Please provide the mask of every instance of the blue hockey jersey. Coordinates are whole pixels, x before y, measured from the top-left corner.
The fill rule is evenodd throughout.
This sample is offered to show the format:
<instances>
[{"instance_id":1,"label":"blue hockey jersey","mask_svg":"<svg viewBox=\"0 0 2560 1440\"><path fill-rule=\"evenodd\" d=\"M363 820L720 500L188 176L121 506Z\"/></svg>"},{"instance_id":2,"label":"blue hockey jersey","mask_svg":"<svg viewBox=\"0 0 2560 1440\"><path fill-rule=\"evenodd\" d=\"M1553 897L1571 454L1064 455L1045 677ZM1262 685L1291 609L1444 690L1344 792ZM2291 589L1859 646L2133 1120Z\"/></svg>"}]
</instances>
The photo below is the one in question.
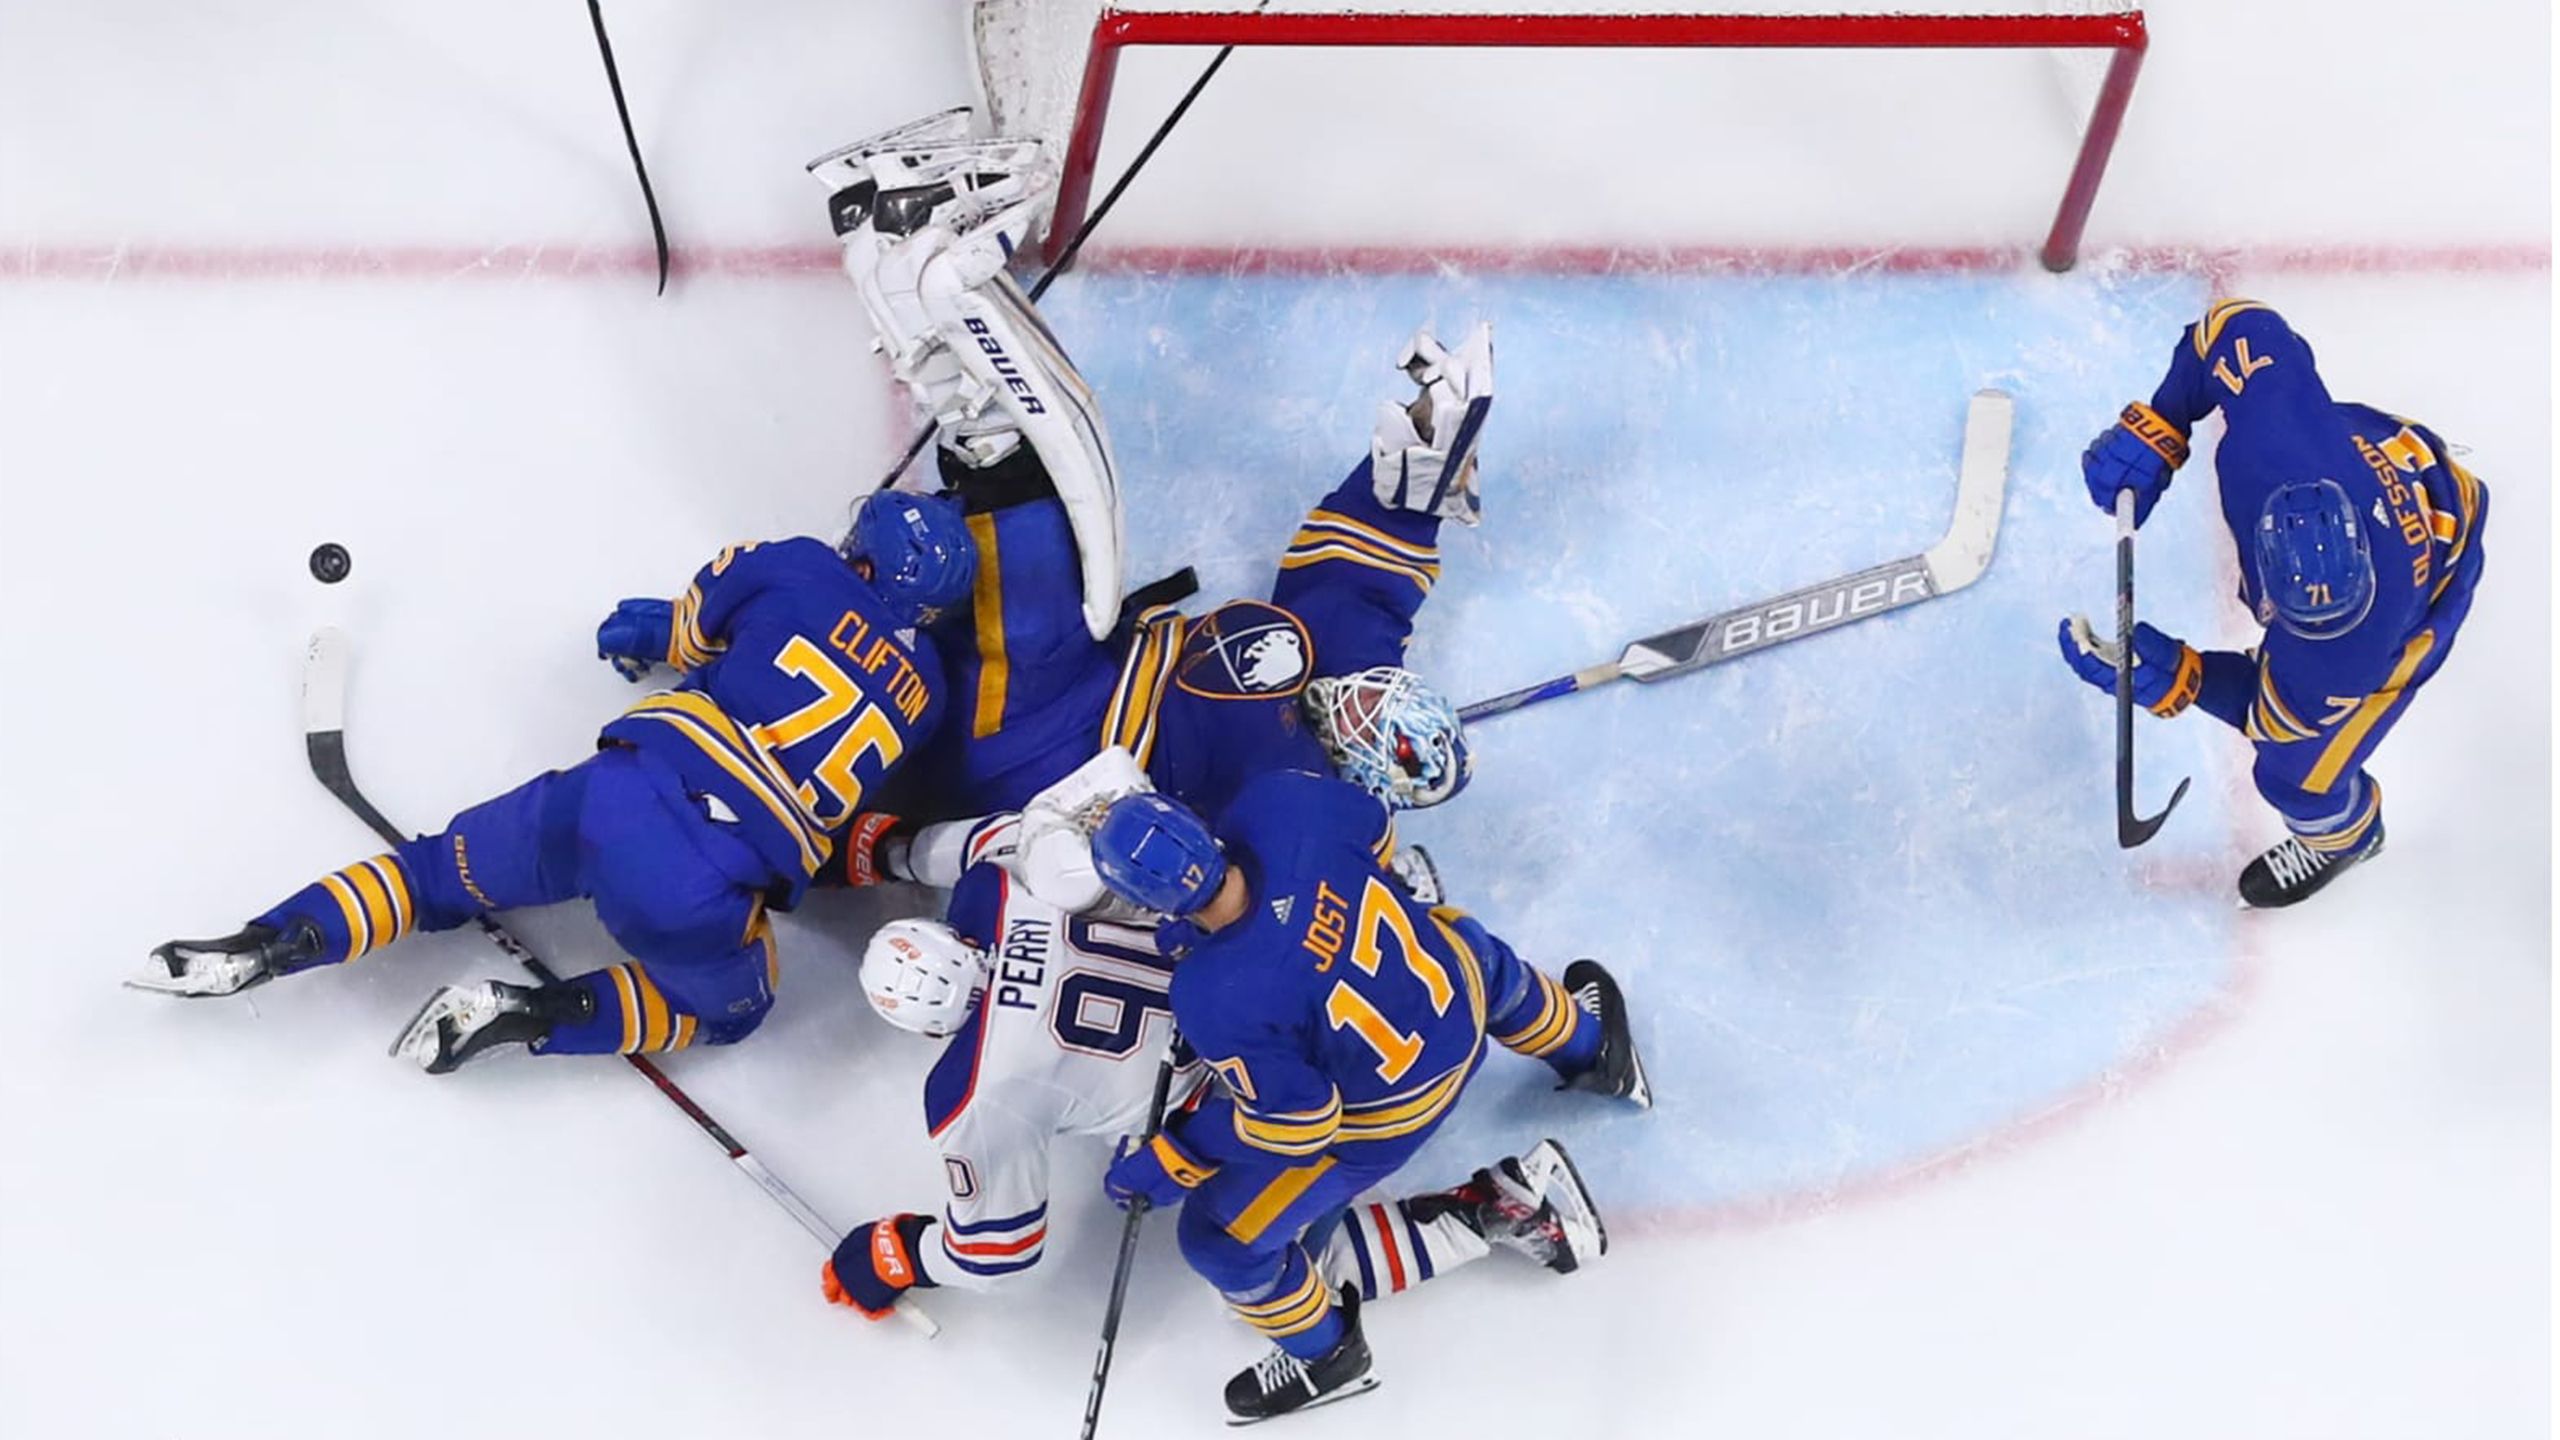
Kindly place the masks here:
<instances>
[{"instance_id":1,"label":"blue hockey jersey","mask_svg":"<svg viewBox=\"0 0 2560 1440\"><path fill-rule=\"evenodd\" d=\"M777 909L795 904L866 797L929 739L941 719L944 686L938 656L890 615L875 593L824 541L799 538L729 547L702 569L675 604L667 663L685 673L677 688L646 698L604 729L603 740L649 751L672 765L714 818L731 824L772 870L766 879L733 878L770 887Z\"/></svg>"},{"instance_id":2,"label":"blue hockey jersey","mask_svg":"<svg viewBox=\"0 0 2560 1440\"><path fill-rule=\"evenodd\" d=\"M1330 764L1300 701L1309 680L1401 663L1420 607L1438 578L1437 517L1387 508L1377 502L1367 460L1306 516L1281 559L1270 603L1236 600L1195 618L1164 608L1142 619L1104 717L1099 741L1131 750L1159 789L1206 816L1220 813L1248 778L1275 770L1326 771Z\"/></svg>"},{"instance_id":3,"label":"blue hockey jersey","mask_svg":"<svg viewBox=\"0 0 2560 1440\"><path fill-rule=\"evenodd\" d=\"M1450 918L1414 902L1383 870L1394 842L1389 812L1367 792L1328 775L1281 771L1247 780L1215 827L1228 858L1247 878L1251 902L1241 920L1209 935L1177 922L1166 936L1190 945L1174 972L1171 999L1179 1032L1221 1081L1220 1094L1189 1118L1183 1139L1215 1161L1331 1155L1344 1164L1388 1170L1417 1150L1451 1109L1484 1051L1486 1019L1483 966Z\"/></svg>"},{"instance_id":4,"label":"blue hockey jersey","mask_svg":"<svg viewBox=\"0 0 2560 1440\"><path fill-rule=\"evenodd\" d=\"M2272 627L2254 656L2208 651L2199 705L2260 741L2305 741L2351 723L2370 696L2396 693L2439 658L2467 610L2478 577L2488 493L2430 429L2365 405L2334 401L2318 373L2310 347L2273 309L2252 300L2218 303L2184 333L2151 407L2185 433L2218 408L2227 428L2215 454L2224 519L2242 558L2241 598L2263 625L2272 619L2252 563L2252 534L2270 492L2287 483L2323 478L2343 486L2362 518L2376 573L2376 599L2364 619L2344 635L2315 642Z\"/></svg>"}]
</instances>

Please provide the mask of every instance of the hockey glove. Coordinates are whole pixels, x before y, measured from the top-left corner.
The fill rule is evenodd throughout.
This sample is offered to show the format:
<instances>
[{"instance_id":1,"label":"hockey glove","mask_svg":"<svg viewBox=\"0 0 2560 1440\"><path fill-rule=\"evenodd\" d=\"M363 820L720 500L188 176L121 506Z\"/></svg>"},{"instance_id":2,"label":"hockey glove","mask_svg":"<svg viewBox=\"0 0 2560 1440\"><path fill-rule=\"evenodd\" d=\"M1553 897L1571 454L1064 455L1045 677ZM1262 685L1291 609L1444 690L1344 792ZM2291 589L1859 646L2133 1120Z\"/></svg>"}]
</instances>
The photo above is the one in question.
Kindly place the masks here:
<instances>
[{"instance_id":1,"label":"hockey glove","mask_svg":"<svg viewBox=\"0 0 2560 1440\"><path fill-rule=\"evenodd\" d=\"M822 1293L829 1303L851 1306L873 1320L887 1318L902 1293L913 1288L934 1288L915 1261L915 1249L934 1220L926 1215L899 1214L854 1228L839 1244L830 1260L822 1267Z\"/></svg>"},{"instance_id":2,"label":"hockey glove","mask_svg":"<svg viewBox=\"0 0 2560 1440\"><path fill-rule=\"evenodd\" d=\"M1482 511L1477 490L1476 446L1493 400L1492 342L1489 325L1479 324L1454 353L1425 331L1417 332L1397 362L1421 388L1421 394L1407 405L1382 404L1373 432L1372 483L1381 506L1477 525Z\"/></svg>"},{"instance_id":3,"label":"hockey glove","mask_svg":"<svg viewBox=\"0 0 2560 1440\"><path fill-rule=\"evenodd\" d=\"M2202 691L2203 665L2199 652L2146 623L2137 623L2134 632L2133 698L2159 717L2172 717L2187 709ZM2084 681L2112 695L2116 684L2117 647L2113 641L2095 636L2086 617L2074 615L2061 623L2057 635L2063 658Z\"/></svg>"},{"instance_id":4,"label":"hockey glove","mask_svg":"<svg viewBox=\"0 0 2560 1440\"><path fill-rule=\"evenodd\" d=\"M1214 1175L1219 1167L1195 1156L1170 1134L1160 1131L1147 1138L1123 1137L1114 1161L1104 1176L1104 1189L1114 1204L1125 1210L1142 1201L1148 1208L1160 1208L1179 1201L1186 1193Z\"/></svg>"},{"instance_id":5,"label":"hockey glove","mask_svg":"<svg viewBox=\"0 0 2560 1440\"><path fill-rule=\"evenodd\" d=\"M2100 509L2112 513L2117 492L2129 488L2135 493L2135 524L2140 527L2167 488L2173 471L2185 462L2189 452L2186 435L2144 403L2128 404L2118 422L2093 440L2082 455L2084 480L2091 498Z\"/></svg>"},{"instance_id":6,"label":"hockey glove","mask_svg":"<svg viewBox=\"0 0 2560 1440\"><path fill-rule=\"evenodd\" d=\"M597 653L629 681L640 682L654 665L668 663L674 606L664 599L623 599L597 630Z\"/></svg>"},{"instance_id":7,"label":"hockey glove","mask_svg":"<svg viewBox=\"0 0 2560 1440\"><path fill-rule=\"evenodd\" d=\"M882 812L860 812L853 818L843 840L841 864L826 871L827 880L856 888L912 878L905 870L903 863L912 847L913 831L905 827L900 817Z\"/></svg>"}]
</instances>

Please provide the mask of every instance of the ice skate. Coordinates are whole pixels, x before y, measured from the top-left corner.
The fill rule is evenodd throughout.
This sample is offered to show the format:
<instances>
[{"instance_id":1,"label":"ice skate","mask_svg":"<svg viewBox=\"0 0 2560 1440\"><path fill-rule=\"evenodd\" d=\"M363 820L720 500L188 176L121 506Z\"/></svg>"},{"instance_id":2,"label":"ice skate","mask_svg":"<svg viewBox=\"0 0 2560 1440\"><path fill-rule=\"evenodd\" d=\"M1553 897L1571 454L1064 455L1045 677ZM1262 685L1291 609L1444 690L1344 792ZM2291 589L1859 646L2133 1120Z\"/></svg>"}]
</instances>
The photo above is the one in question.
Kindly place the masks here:
<instances>
[{"instance_id":1,"label":"ice skate","mask_svg":"<svg viewBox=\"0 0 2560 1440\"><path fill-rule=\"evenodd\" d=\"M586 991L560 987L528 987L490 980L477 985L443 987L430 998L404 1030L389 1053L417 1063L429 1074L446 1074L493 1048L513 1044L532 1046L547 1038L557 1023L584 1017L567 1013L572 1007L584 1009L591 1005Z\"/></svg>"},{"instance_id":2,"label":"ice skate","mask_svg":"<svg viewBox=\"0 0 2560 1440\"><path fill-rule=\"evenodd\" d=\"M1224 1391L1231 1426L1247 1425L1365 1393L1379 1383L1371 1371L1371 1354L1359 1323L1360 1302L1357 1287L1345 1286L1339 1294L1343 1336L1333 1349L1312 1361L1304 1361L1275 1346L1269 1354L1232 1378Z\"/></svg>"},{"instance_id":3,"label":"ice skate","mask_svg":"<svg viewBox=\"0 0 2560 1440\"><path fill-rule=\"evenodd\" d=\"M2381 853L2384 841L2384 828L2377 814L2366 839L2352 850L2332 854L2314 850L2292 834L2250 862L2239 876L2238 888L2245 907L2265 909L2280 908L2300 903L2330 884L2340 873Z\"/></svg>"},{"instance_id":4,"label":"ice skate","mask_svg":"<svg viewBox=\"0 0 2560 1440\"><path fill-rule=\"evenodd\" d=\"M1591 1068L1571 1078L1558 1088L1625 1098L1644 1109L1651 1109L1651 1094L1642 1063L1635 1045L1623 995L1612 976L1594 960L1580 958L1568 966L1561 981L1583 1011L1596 1017L1602 1025L1601 1052Z\"/></svg>"},{"instance_id":5,"label":"ice skate","mask_svg":"<svg viewBox=\"0 0 2560 1440\"><path fill-rule=\"evenodd\" d=\"M304 920L282 931L255 923L230 936L209 940L173 940L155 948L147 971L123 982L131 988L185 997L227 996L311 965L321 954L324 942L317 928Z\"/></svg>"},{"instance_id":6,"label":"ice skate","mask_svg":"<svg viewBox=\"0 0 2560 1440\"><path fill-rule=\"evenodd\" d=\"M1559 1274L1573 1273L1586 1260L1607 1253L1607 1239L1604 1225L1568 1155L1556 1141L1547 1138L1519 1157L1506 1157L1453 1190L1408 1200L1406 1208L1415 1221L1424 1223L1452 1214L1489 1243L1516 1251Z\"/></svg>"}]
</instances>

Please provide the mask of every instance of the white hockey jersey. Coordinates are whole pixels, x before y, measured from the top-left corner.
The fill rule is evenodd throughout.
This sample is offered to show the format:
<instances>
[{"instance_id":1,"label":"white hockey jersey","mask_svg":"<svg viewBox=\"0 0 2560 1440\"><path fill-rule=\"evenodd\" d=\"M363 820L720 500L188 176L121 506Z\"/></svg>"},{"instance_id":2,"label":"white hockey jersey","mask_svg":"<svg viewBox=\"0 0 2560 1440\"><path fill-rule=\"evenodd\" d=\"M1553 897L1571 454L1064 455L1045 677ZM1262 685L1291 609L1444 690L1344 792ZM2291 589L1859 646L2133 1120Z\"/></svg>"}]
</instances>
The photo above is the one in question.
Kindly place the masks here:
<instances>
[{"instance_id":1,"label":"white hockey jersey","mask_svg":"<svg viewBox=\"0 0 2560 1440\"><path fill-rule=\"evenodd\" d=\"M990 978L973 1016L952 1038L924 1084L925 1123L942 1156L949 1198L935 1234L918 1244L917 1261L931 1283L980 1290L1038 1263L1047 1233L1049 1144L1058 1134L1125 1135L1143 1131L1158 1069L1174 1034L1168 994L1172 964L1156 954L1151 930L1068 914L1036 898L994 863L971 866L953 892L948 920L961 935L989 951ZM1198 1082L1196 1074L1176 1076L1177 1101Z\"/></svg>"}]
</instances>

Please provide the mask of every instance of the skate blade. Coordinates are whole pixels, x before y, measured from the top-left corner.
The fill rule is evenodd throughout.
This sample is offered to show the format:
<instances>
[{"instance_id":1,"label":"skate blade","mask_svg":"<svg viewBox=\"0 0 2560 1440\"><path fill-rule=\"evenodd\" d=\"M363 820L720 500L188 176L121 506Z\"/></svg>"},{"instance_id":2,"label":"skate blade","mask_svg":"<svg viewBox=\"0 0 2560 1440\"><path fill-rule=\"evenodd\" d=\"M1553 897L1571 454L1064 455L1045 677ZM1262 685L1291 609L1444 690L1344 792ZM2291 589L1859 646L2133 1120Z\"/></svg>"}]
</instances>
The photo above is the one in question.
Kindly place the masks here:
<instances>
[{"instance_id":1,"label":"skate blade","mask_svg":"<svg viewBox=\"0 0 2560 1440\"><path fill-rule=\"evenodd\" d=\"M1547 1152L1562 1175L1574 1201L1570 1208L1581 1223L1589 1228L1594 1240L1592 1258L1608 1254L1608 1236L1605 1224L1576 1165L1560 1142L1548 1137L1532 1150ZM1557 1197L1553 1190L1544 1191L1548 1203L1556 1203ZM1577 1254L1577 1264L1582 1257Z\"/></svg>"},{"instance_id":2,"label":"skate blade","mask_svg":"<svg viewBox=\"0 0 2560 1440\"><path fill-rule=\"evenodd\" d=\"M1368 1374L1334 1392L1291 1410L1274 1415L1254 1418L1229 1416L1226 1423L1231 1428L1240 1428L1298 1415L1344 1400L1359 1396L1377 1388L1379 1381L1375 1374Z\"/></svg>"}]
</instances>

